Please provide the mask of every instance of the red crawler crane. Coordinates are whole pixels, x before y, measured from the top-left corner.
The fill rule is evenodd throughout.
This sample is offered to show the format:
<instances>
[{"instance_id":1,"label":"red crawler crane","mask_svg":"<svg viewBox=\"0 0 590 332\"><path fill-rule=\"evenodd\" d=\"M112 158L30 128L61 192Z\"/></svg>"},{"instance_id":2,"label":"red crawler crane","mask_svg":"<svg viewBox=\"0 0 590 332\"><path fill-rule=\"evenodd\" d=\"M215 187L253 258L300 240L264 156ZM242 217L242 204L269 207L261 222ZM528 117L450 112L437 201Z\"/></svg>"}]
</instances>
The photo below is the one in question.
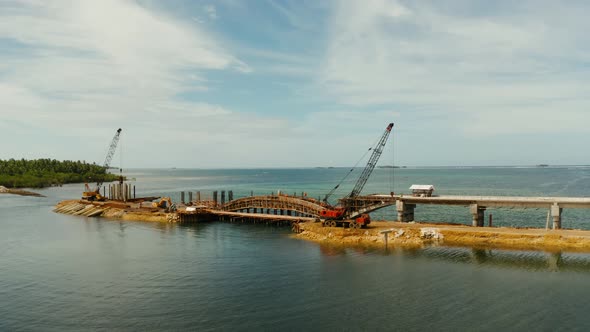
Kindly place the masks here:
<instances>
[{"instance_id":1,"label":"red crawler crane","mask_svg":"<svg viewBox=\"0 0 590 332\"><path fill-rule=\"evenodd\" d=\"M393 123L390 123L385 130L376 146L372 148L373 152L368 162L356 183L352 191L342 200L339 206L329 208L320 212L320 217L322 218L323 225L333 227L340 223L341 224L347 224L351 228L360 228L369 224L370 222L370 216L367 214L363 214L353 220L347 220L353 212L352 207L347 204L342 204L342 201L347 202L351 199L357 197L363 189L375 167L381 155L390 133L394 125ZM329 192L323 200L327 203L328 199L341 184L339 184Z\"/></svg>"}]
</instances>

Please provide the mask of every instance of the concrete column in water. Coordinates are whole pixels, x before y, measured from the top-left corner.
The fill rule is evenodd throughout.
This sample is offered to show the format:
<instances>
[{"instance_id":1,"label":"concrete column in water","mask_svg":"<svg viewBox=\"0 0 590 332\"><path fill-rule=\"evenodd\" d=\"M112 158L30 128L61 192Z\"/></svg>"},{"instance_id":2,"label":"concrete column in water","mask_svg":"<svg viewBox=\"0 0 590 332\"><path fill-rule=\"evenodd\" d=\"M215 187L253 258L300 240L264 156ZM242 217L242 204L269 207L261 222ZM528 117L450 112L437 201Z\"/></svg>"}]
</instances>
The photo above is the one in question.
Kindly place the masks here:
<instances>
[{"instance_id":1,"label":"concrete column in water","mask_svg":"<svg viewBox=\"0 0 590 332\"><path fill-rule=\"evenodd\" d=\"M189 202L192 202L193 200L193 195L192 191L190 191L188 192Z\"/></svg>"},{"instance_id":2,"label":"concrete column in water","mask_svg":"<svg viewBox=\"0 0 590 332\"><path fill-rule=\"evenodd\" d=\"M551 207L551 214L553 218L553 229L561 229L561 217L563 210L557 203L554 203Z\"/></svg>"},{"instance_id":3,"label":"concrete column in water","mask_svg":"<svg viewBox=\"0 0 590 332\"><path fill-rule=\"evenodd\" d=\"M185 192L183 191L181 191L181 203L184 204L185 202Z\"/></svg>"},{"instance_id":4,"label":"concrete column in water","mask_svg":"<svg viewBox=\"0 0 590 332\"><path fill-rule=\"evenodd\" d=\"M484 216L486 208L477 204L471 204L470 207L470 212L472 215L473 219L472 224L472 226L477 227L483 227L484 225Z\"/></svg>"},{"instance_id":5,"label":"concrete column in water","mask_svg":"<svg viewBox=\"0 0 590 332\"><path fill-rule=\"evenodd\" d=\"M408 204L401 200L397 200L396 203L396 208L398 216L398 221L403 222L407 222L414 221L414 212L416 205L417 204Z\"/></svg>"},{"instance_id":6,"label":"concrete column in water","mask_svg":"<svg viewBox=\"0 0 590 332\"><path fill-rule=\"evenodd\" d=\"M221 203L222 205L225 204L225 191L223 191L225 190L221 191Z\"/></svg>"}]
</instances>

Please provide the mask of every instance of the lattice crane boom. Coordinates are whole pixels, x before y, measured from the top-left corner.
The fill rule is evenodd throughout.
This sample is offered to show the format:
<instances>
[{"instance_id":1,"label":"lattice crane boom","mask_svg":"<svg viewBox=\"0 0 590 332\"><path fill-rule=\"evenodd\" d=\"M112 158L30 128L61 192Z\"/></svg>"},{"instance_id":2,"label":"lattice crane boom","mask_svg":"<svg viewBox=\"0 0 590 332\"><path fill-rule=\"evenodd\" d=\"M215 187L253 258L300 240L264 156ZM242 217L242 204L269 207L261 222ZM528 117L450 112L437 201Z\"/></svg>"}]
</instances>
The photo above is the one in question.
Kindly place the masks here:
<instances>
[{"instance_id":1,"label":"lattice crane boom","mask_svg":"<svg viewBox=\"0 0 590 332\"><path fill-rule=\"evenodd\" d=\"M106 156L103 165L106 171L110 165L111 162L116 150L117 145L119 141L122 130L120 127L115 134L111 142ZM104 181L100 180L97 184L96 191L98 192Z\"/></svg>"},{"instance_id":2,"label":"lattice crane boom","mask_svg":"<svg viewBox=\"0 0 590 332\"><path fill-rule=\"evenodd\" d=\"M385 131L377 144L373 149L373 152L368 162L356 183L353 189L347 198L353 198L358 196L364 187L367 182L377 163L381 155L390 133L395 123L390 123L387 127Z\"/></svg>"}]
</instances>

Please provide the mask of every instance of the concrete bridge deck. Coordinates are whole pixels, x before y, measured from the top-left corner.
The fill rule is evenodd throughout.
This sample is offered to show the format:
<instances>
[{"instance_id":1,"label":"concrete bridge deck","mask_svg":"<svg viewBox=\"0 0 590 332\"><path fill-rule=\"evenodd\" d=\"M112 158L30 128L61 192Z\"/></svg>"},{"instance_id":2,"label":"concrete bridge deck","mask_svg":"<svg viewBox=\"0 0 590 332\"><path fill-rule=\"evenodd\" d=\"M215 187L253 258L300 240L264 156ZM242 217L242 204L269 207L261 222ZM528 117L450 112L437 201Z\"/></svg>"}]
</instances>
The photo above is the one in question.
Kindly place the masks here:
<instances>
[{"instance_id":1,"label":"concrete bridge deck","mask_svg":"<svg viewBox=\"0 0 590 332\"><path fill-rule=\"evenodd\" d=\"M487 208L545 208L550 209L550 213L553 220L553 228L557 229L561 228L561 218L564 208L590 208L590 197L531 197L509 196L472 196L450 195L426 197L420 197L400 195L380 195L378 194L370 196L395 201L399 221L414 221L414 210L417 204L455 205L456 206L469 206L473 219L473 226L483 226L484 220L484 213Z\"/></svg>"},{"instance_id":2,"label":"concrete bridge deck","mask_svg":"<svg viewBox=\"0 0 590 332\"><path fill-rule=\"evenodd\" d=\"M585 208L590 209L590 197L540 197L448 195L425 197L419 197L410 195L378 194L372 194L350 198L344 197L338 201L349 210L346 218L353 218L363 213L369 213L376 210L395 205L398 221L405 222L414 221L414 212L416 205L421 204L461 206L468 206L473 217L473 226L483 226L485 210L489 208L547 208L553 220L553 229L561 229L561 220L563 209L578 208ZM291 221L292 218L301 221L305 219L315 220L320 217L320 212L331 207L324 203L303 194L301 196L281 194L254 196L254 194L234 200L232 191L228 192L229 201L225 201L225 191L221 191L221 203L217 199L217 191L213 191L213 200L202 202L200 192L197 192L197 200L192 201L192 194L189 192L189 200L196 206L205 206L209 209L209 213L215 213L220 216L231 218L254 218L262 220L278 220ZM184 203L184 193L180 194Z\"/></svg>"},{"instance_id":3,"label":"concrete bridge deck","mask_svg":"<svg viewBox=\"0 0 590 332\"><path fill-rule=\"evenodd\" d=\"M477 204L483 207L509 207L532 208L548 208L557 203L562 208L590 208L590 197L533 197L511 196L475 196L453 195L447 195L427 197L416 197L409 195L394 195L393 198L397 201L402 201L408 204L430 204L449 205L468 206L472 204ZM370 195L377 198L391 199L392 195Z\"/></svg>"}]
</instances>

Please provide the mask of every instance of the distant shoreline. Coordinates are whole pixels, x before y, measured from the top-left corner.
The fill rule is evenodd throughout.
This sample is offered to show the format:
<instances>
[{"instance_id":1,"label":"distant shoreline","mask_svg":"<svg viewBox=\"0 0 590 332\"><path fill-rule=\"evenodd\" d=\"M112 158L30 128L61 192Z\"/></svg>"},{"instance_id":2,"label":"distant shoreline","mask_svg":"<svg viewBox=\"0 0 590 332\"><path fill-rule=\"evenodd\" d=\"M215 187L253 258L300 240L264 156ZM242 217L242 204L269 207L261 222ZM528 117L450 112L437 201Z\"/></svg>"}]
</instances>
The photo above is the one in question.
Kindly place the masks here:
<instances>
[{"instance_id":1,"label":"distant shoreline","mask_svg":"<svg viewBox=\"0 0 590 332\"><path fill-rule=\"evenodd\" d=\"M219 167L215 168L209 167L127 167L126 171L141 170L157 170L174 172L175 171L198 170L204 171L225 170L286 170L309 169L327 170L350 169L352 168L349 166L303 166L275 167L264 166L260 167ZM450 166L446 165L436 166L415 166L417 165L399 166L381 165L376 167L376 169L520 169L518 168L528 169L577 168L590 168L590 165L550 165L546 166L532 165L518 165L480 166L466 165ZM357 169L363 169L362 165L357 167L351 167Z\"/></svg>"},{"instance_id":2,"label":"distant shoreline","mask_svg":"<svg viewBox=\"0 0 590 332\"><path fill-rule=\"evenodd\" d=\"M40 188L58 186L71 183L102 182L108 182L117 180L119 176L108 172L105 167L83 161L76 161L66 160L62 161L46 158L48 159L34 159L30 160L24 159L12 159L4 160L0 159L0 185L9 188Z\"/></svg>"}]
</instances>

